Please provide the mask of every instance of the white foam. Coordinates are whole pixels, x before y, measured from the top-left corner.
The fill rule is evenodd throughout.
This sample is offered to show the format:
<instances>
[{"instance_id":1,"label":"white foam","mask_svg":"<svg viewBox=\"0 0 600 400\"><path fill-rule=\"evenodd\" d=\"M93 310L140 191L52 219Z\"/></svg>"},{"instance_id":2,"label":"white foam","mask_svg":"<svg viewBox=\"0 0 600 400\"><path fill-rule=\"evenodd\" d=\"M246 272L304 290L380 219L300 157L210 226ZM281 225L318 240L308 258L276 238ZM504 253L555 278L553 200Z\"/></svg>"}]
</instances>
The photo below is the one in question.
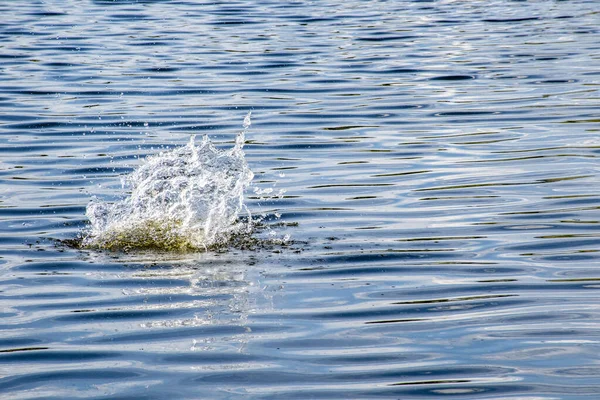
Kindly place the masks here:
<instances>
[{"instance_id":1,"label":"white foam","mask_svg":"<svg viewBox=\"0 0 600 400\"><path fill-rule=\"evenodd\" d=\"M148 249L184 251L202 250L219 243L226 242L232 235L251 228L250 215L245 223L239 221L238 216L246 208L244 204L244 193L254 177L247 164L242 150L246 131L251 124L250 113L244 118L244 129L237 135L235 146L228 150L218 150L206 135L197 146L194 135L187 145L147 157L142 165L124 179L125 189L132 192L116 203L109 203L94 198L88 206L86 214L92 224L83 241L84 247L101 248L115 250Z\"/></svg>"}]
</instances>

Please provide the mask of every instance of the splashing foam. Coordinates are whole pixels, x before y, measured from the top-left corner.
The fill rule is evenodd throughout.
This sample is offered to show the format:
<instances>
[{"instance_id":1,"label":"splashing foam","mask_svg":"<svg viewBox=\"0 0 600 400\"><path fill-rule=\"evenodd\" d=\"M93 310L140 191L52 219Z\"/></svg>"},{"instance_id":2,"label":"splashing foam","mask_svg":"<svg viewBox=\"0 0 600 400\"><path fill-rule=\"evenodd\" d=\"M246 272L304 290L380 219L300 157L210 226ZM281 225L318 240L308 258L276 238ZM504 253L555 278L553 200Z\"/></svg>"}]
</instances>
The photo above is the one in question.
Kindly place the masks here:
<instances>
[{"instance_id":1,"label":"splashing foam","mask_svg":"<svg viewBox=\"0 0 600 400\"><path fill-rule=\"evenodd\" d=\"M242 150L245 140L245 134L251 123L249 112L244 121L244 129L237 135L235 147L224 151L216 148L206 135L198 146L193 135L187 145L146 158L144 164L124 179L124 187L132 192L129 196L115 203L108 203L94 198L88 206L86 214L92 224L82 243L83 247L113 250L125 250L201 251L227 242L232 236L252 230L252 219L244 203L244 191L250 184L254 176L247 164ZM241 222L237 217L244 209L248 214L247 222Z\"/></svg>"}]
</instances>

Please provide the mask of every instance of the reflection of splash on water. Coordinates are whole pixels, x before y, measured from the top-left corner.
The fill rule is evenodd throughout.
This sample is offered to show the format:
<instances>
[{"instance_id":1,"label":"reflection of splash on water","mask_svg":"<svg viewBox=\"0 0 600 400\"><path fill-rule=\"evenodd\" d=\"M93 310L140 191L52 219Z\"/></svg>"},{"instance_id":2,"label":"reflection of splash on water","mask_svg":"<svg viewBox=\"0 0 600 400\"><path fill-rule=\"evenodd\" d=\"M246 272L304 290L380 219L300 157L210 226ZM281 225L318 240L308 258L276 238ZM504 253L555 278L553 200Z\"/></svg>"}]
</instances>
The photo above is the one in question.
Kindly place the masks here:
<instances>
[{"instance_id":1,"label":"reflection of splash on water","mask_svg":"<svg viewBox=\"0 0 600 400\"><path fill-rule=\"evenodd\" d=\"M150 316L132 329L136 330L140 329L155 332L159 339L163 332L168 341L158 340L154 344L146 343L147 348L154 346L162 351L166 348L173 350L188 351L209 351L222 350L239 352L243 350L248 340L256 334L252 332L250 316L256 313L270 313L273 308L273 295L280 288L267 288L260 284L262 273L257 269L240 261L238 256L232 258L223 263L216 263L210 254L208 259L199 258L195 260L191 259L179 262L154 265L144 265L142 269L137 262L134 268L120 279L132 278L139 282L138 286L123 289L122 294L133 299L151 299L151 301L142 301L129 305L129 309L140 311L179 310L188 310L187 315L175 317L167 315ZM210 326L220 328L217 330L197 331L197 335L183 335L179 341L168 335L168 330ZM189 364L182 368L190 368ZM210 365L214 369L218 366Z\"/></svg>"},{"instance_id":2,"label":"reflection of splash on water","mask_svg":"<svg viewBox=\"0 0 600 400\"><path fill-rule=\"evenodd\" d=\"M154 282L164 280L175 280L189 283L184 286L157 287L149 286L123 291L127 295L159 296L163 295L174 297L180 296L189 297L199 297L197 299L180 302L170 302L166 307L170 308L189 309L194 311L190 317L177 319L165 318L150 320L140 324L141 328L170 328L186 326L215 325L246 325L248 314L252 308L249 295L256 290L254 282L248 279L246 269L241 269L235 266L198 266L182 264L170 268L148 269L139 271L132 275L136 278ZM165 308L165 304L157 304L153 305L143 304L142 309L148 310Z\"/></svg>"},{"instance_id":3,"label":"reflection of splash on water","mask_svg":"<svg viewBox=\"0 0 600 400\"><path fill-rule=\"evenodd\" d=\"M95 198L88 206L86 214L92 224L82 243L83 247L114 250L145 250L190 251L203 250L226 242L231 238L252 229L252 221L249 216L246 223L238 220L239 213L244 209L244 192L254 177L247 164L242 150L245 139L245 132L251 123L249 112L244 121L244 129L237 135L235 147L224 151L216 149L206 135L198 146L193 136L187 145L146 158L145 163L124 179L124 186L131 191L130 195L115 203L108 203Z\"/></svg>"}]
</instances>

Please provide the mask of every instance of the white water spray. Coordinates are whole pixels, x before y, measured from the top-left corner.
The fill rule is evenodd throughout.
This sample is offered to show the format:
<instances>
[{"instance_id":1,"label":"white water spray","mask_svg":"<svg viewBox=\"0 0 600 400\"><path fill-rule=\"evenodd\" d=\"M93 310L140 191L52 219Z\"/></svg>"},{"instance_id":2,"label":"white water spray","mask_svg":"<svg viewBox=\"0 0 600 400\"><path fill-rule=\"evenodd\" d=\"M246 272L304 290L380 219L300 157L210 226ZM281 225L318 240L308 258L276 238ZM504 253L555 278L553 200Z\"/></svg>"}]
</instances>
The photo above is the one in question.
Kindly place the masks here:
<instances>
[{"instance_id":1,"label":"white water spray","mask_svg":"<svg viewBox=\"0 0 600 400\"><path fill-rule=\"evenodd\" d=\"M250 214L246 223L238 221L238 215L245 209L244 193L254 176L247 164L242 150L245 140L245 134L251 123L250 112L244 119L244 129L237 135L235 146L228 150L218 150L206 135L198 146L193 135L187 145L146 158L143 164L124 179L124 187L131 191L130 195L115 203L108 203L94 198L87 207L86 214L92 224L82 243L84 247L114 250L137 250L194 251L207 249L212 246L225 243L233 235L251 229Z\"/></svg>"}]
</instances>

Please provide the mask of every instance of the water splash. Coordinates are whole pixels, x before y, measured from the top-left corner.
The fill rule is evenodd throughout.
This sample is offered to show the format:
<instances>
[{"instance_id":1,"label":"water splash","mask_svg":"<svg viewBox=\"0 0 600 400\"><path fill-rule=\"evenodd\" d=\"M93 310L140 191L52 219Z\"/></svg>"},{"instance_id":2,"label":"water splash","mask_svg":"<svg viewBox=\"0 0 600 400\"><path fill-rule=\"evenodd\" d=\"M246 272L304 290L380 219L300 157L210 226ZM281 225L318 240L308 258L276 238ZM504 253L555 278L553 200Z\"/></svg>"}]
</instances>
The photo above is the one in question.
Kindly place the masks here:
<instances>
[{"instance_id":1,"label":"water splash","mask_svg":"<svg viewBox=\"0 0 600 400\"><path fill-rule=\"evenodd\" d=\"M124 185L131 193L118 202L109 203L94 198L87 207L86 214L92 224L82 242L83 247L116 250L144 250L189 251L205 250L213 246L225 243L233 236L252 229L252 219L244 203L244 191L250 184L254 175L248 166L242 151L246 132L251 124L251 112L244 119L243 130L237 135L234 147L228 150L218 150L206 135L197 146L194 135L187 145L146 158L143 165L124 178ZM249 214L246 222L239 221L238 215L244 210Z\"/></svg>"}]
</instances>

